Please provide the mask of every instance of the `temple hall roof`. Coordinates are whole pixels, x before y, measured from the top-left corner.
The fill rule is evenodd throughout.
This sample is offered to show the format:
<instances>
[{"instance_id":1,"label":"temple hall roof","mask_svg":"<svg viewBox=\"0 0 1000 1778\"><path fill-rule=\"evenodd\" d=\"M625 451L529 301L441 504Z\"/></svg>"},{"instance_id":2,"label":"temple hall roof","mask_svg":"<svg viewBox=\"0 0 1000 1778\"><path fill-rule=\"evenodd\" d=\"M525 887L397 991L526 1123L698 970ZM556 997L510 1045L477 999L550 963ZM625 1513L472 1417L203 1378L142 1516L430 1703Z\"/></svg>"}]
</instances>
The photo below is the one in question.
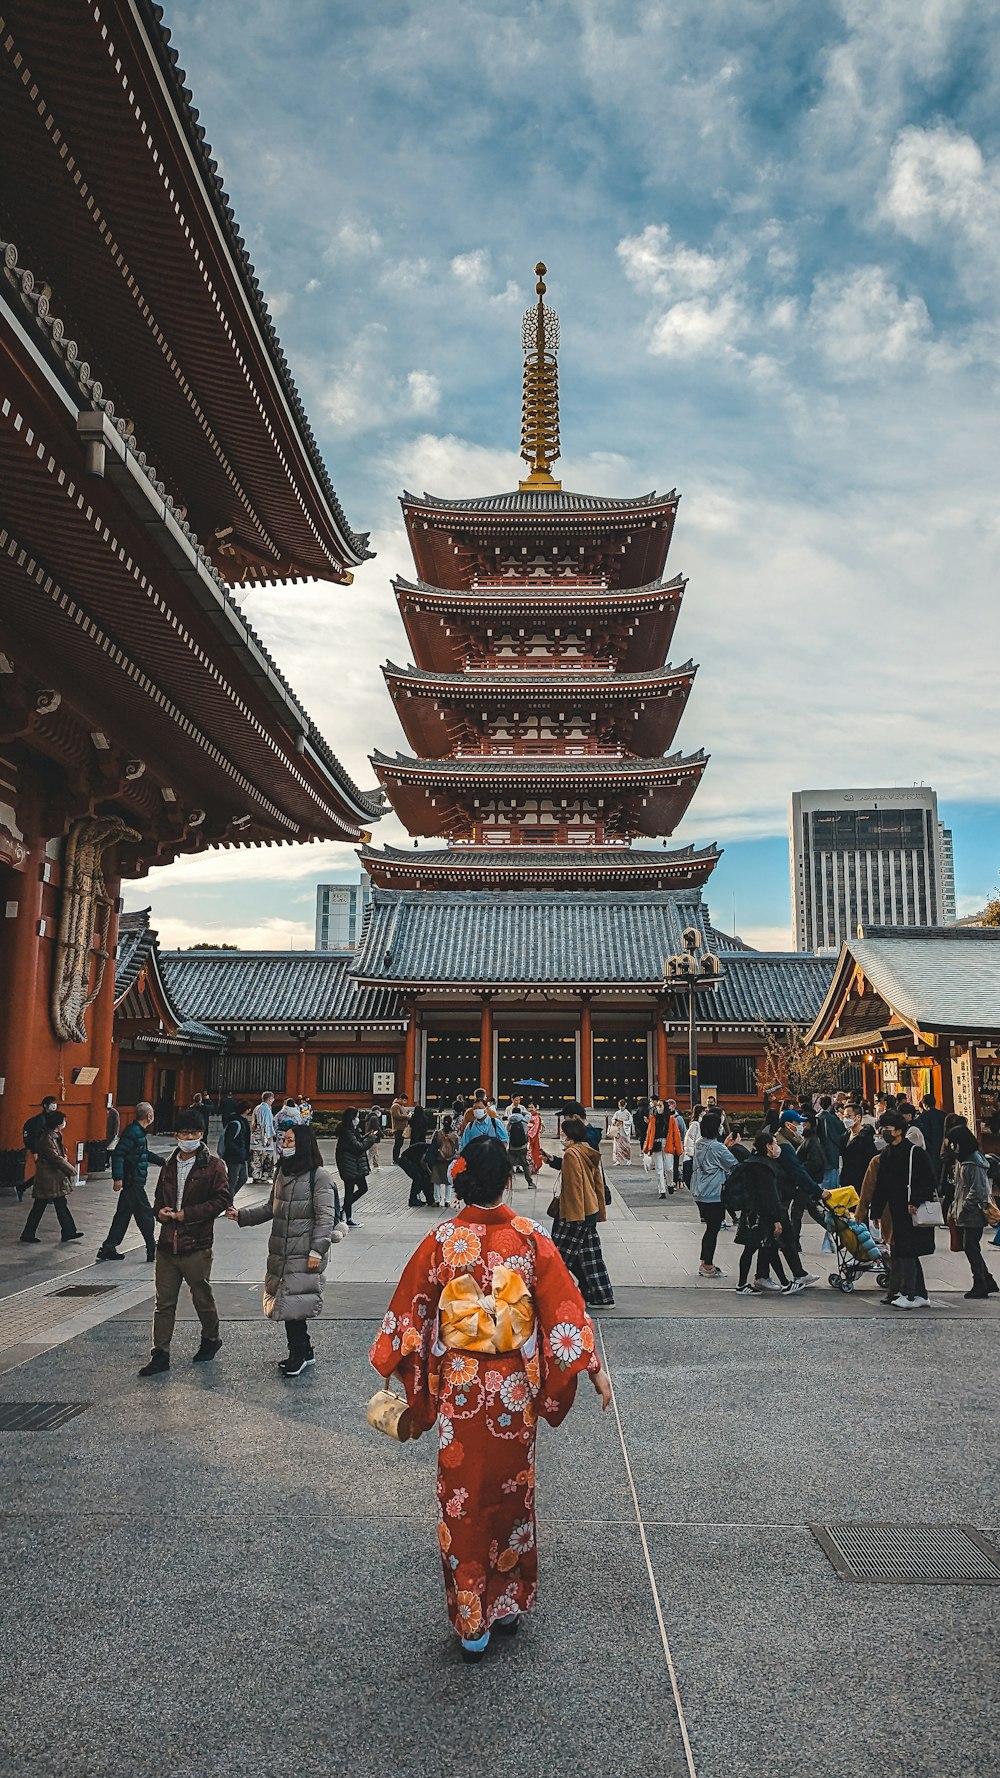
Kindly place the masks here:
<instances>
[{"instance_id":1,"label":"temple hall roof","mask_svg":"<svg viewBox=\"0 0 1000 1778\"><path fill-rule=\"evenodd\" d=\"M935 1033L1000 1035L1000 928L945 927L913 928L862 927L862 936L846 942L837 958L827 996L809 1034L810 1041L838 1043L841 1017L858 969L893 1016L911 1030ZM849 1020L844 1029L850 1034Z\"/></svg>"},{"instance_id":2,"label":"temple hall roof","mask_svg":"<svg viewBox=\"0 0 1000 1778\"><path fill-rule=\"evenodd\" d=\"M612 898L599 892L394 891L375 889L354 971L364 982L420 986L425 989L501 985L546 985L623 986L634 989L662 986L664 959L680 948L683 928L696 925L710 943L706 909L698 892L666 891L624 892Z\"/></svg>"},{"instance_id":3,"label":"temple hall roof","mask_svg":"<svg viewBox=\"0 0 1000 1778\"><path fill-rule=\"evenodd\" d=\"M228 1031L301 1028L314 1031L395 1026L406 1028L406 1014L396 994L383 988L362 986L352 975L354 952L174 951L163 953L163 966L172 992L190 1012Z\"/></svg>"}]
</instances>

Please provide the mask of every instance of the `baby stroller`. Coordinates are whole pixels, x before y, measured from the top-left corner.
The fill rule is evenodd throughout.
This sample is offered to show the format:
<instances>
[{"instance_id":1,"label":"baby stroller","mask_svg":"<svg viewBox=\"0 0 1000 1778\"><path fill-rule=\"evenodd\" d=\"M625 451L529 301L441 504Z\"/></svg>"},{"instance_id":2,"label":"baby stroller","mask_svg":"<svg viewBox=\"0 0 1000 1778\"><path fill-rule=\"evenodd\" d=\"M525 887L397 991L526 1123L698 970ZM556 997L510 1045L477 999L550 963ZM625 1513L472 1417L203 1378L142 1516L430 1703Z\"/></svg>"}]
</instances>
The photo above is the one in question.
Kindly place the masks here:
<instances>
[{"instance_id":1,"label":"baby stroller","mask_svg":"<svg viewBox=\"0 0 1000 1778\"><path fill-rule=\"evenodd\" d=\"M832 1241L838 1269L829 1274L828 1281L831 1287L845 1293L853 1292L857 1280L866 1273L873 1273L880 1288L887 1288L889 1280L886 1248L881 1245L867 1225L858 1221L849 1210L835 1209L828 1201L823 1214L823 1223Z\"/></svg>"}]
</instances>

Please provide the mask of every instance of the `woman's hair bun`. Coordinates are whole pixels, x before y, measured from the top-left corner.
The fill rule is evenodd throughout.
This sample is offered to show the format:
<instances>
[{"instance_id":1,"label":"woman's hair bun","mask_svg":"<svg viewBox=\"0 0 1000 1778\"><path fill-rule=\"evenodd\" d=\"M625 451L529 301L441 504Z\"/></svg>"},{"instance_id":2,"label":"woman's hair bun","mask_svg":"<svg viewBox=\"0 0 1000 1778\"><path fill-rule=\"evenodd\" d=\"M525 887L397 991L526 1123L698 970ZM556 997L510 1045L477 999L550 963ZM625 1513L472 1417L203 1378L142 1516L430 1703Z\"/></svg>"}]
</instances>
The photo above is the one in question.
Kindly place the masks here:
<instances>
[{"instance_id":1,"label":"woman's hair bun","mask_svg":"<svg viewBox=\"0 0 1000 1778\"><path fill-rule=\"evenodd\" d=\"M511 1166L506 1145L496 1137L481 1137L467 1143L460 1158L463 1165L456 1164L450 1171L454 1192L466 1203L481 1206L491 1204L501 1196L511 1177Z\"/></svg>"}]
</instances>

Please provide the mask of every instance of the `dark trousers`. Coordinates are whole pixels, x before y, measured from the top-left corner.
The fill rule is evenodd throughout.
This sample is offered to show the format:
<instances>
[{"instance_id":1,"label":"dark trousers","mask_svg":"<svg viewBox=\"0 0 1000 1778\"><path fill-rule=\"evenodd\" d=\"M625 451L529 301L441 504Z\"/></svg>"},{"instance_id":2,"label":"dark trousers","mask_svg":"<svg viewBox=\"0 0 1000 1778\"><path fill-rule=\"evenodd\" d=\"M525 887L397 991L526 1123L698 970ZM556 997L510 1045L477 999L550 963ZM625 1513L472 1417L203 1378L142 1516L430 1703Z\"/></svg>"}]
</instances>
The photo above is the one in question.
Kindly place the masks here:
<instances>
[{"instance_id":1,"label":"dark trousers","mask_svg":"<svg viewBox=\"0 0 1000 1778\"><path fill-rule=\"evenodd\" d=\"M982 1237L985 1231L983 1227L973 1227L961 1226L959 1231L963 1250L970 1264L974 1286L985 1288L994 1283L981 1250Z\"/></svg>"},{"instance_id":2,"label":"dark trousers","mask_svg":"<svg viewBox=\"0 0 1000 1778\"><path fill-rule=\"evenodd\" d=\"M400 1165L400 1158L405 1138L405 1129L394 1133L393 1139L392 1160L394 1165Z\"/></svg>"},{"instance_id":3,"label":"dark trousers","mask_svg":"<svg viewBox=\"0 0 1000 1778\"><path fill-rule=\"evenodd\" d=\"M535 1182L531 1167L528 1149L512 1148L508 1150L513 1175L520 1173L528 1185L534 1187Z\"/></svg>"},{"instance_id":4,"label":"dark trousers","mask_svg":"<svg viewBox=\"0 0 1000 1778\"><path fill-rule=\"evenodd\" d=\"M425 1203L433 1205L433 1186L425 1160L428 1145L424 1143L411 1144L401 1156L398 1163L410 1180L409 1206L419 1206L422 1197Z\"/></svg>"},{"instance_id":5,"label":"dark trousers","mask_svg":"<svg viewBox=\"0 0 1000 1778\"><path fill-rule=\"evenodd\" d=\"M288 1346L289 1358L296 1360L314 1355L309 1332L309 1324L306 1319L286 1320L285 1325Z\"/></svg>"},{"instance_id":6,"label":"dark trousers","mask_svg":"<svg viewBox=\"0 0 1000 1778\"><path fill-rule=\"evenodd\" d=\"M778 1255L782 1248L772 1229L762 1227L751 1231L742 1252L739 1270L739 1283L741 1287L748 1282L750 1270L754 1255L758 1255L757 1279L766 1276L772 1266L779 1283L784 1285L787 1280Z\"/></svg>"},{"instance_id":7,"label":"dark trousers","mask_svg":"<svg viewBox=\"0 0 1000 1778\"><path fill-rule=\"evenodd\" d=\"M802 1264L800 1246L786 1217L783 1222L783 1231L776 1241L777 1251L786 1262L793 1278L805 1276L805 1268ZM756 1275L758 1281L768 1276L774 1253L774 1247L767 1246L759 1248ZM781 1282L781 1267L775 1261L775 1268Z\"/></svg>"},{"instance_id":8,"label":"dark trousers","mask_svg":"<svg viewBox=\"0 0 1000 1778\"><path fill-rule=\"evenodd\" d=\"M34 1237L40 1222L49 1203L53 1203L63 1239L77 1233L76 1226L64 1194L53 1199L33 1199L23 1232L25 1236Z\"/></svg>"},{"instance_id":9,"label":"dark trousers","mask_svg":"<svg viewBox=\"0 0 1000 1778\"><path fill-rule=\"evenodd\" d=\"M926 1298L928 1294L919 1256L900 1256L894 1253L890 1258L888 1295L901 1294L905 1296Z\"/></svg>"},{"instance_id":10,"label":"dark trousers","mask_svg":"<svg viewBox=\"0 0 1000 1778\"><path fill-rule=\"evenodd\" d=\"M226 1165L231 1197L235 1197L236 1193L247 1183L249 1175L248 1167L246 1161L227 1161Z\"/></svg>"},{"instance_id":11,"label":"dark trousers","mask_svg":"<svg viewBox=\"0 0 1000 1778\"><path fill-rule=\"evenodd\" d=\"M357 1181L345 1181L344 1188L344 1213L347 1220L351 1220L353 1205L358 1199L367 1193L369 1188L366 1179Z\"/></svg>"},{"instance_id":12,"label":"dark trousers","mask_svg":"<svg viewBox=\"0 0 1000 1778\"><path fill-rule=\"evenodd\" d=\"M701 1258L702 1264L709 1266L713 1264L718 1236L725 1214L722 1202L704 1202L698 1201L698 1209L700 1218L705 1227L701 1248Z\"/></svg>"},{"instance_id":13,"label":"dark trousers","mask_svg":"<svg viewBox=\"0 0 1000 1778\"><path fill-rule=\"evenodd\" d=\"M126 1233L133 1218L144 1239L148 1255L154 1251L156 1227L154 1214L144 1188L136 1184L124 1184L119 1194L111 1226L103 1245L105 1251L116 1249Z\"/></svg>"}]
</instances>

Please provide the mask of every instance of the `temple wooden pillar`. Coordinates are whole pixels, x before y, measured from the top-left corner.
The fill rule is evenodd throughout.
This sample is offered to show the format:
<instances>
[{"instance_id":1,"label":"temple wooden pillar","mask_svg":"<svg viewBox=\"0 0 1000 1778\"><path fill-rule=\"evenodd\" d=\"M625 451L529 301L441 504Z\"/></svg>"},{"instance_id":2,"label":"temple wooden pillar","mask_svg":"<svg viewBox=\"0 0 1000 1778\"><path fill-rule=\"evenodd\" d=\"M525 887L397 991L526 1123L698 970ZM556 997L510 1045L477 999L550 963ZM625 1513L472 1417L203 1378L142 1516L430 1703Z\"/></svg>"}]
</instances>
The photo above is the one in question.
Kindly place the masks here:
<instances>
[{"instance_id":1,"label":"temple wooden pillar","mask_svg":"<svg viewBox=\"0 0 1000 1778\"><path fill-rule=\"evenodd\" d=\"M416 1007L411 1005L408 1009L408 1018L403 1059L403 1068L402 1093L409 1105L415 1104L416 1084L416 1059L418 1016Z\"/></svg>"},{"instance_id":2,"label":"temple wooden pillar","mask_svg":"<svg viewBox=\"0 0 1000 1778\"><path fill-rule=\"evenodd\" d=\"M490 997L484 994L481 1001L480 1046L480 1087L493 1097L493 1048L494 1030L493 1011Z\"/></svg>"},{"instance_id":3,"label":"temple wooden pillar","mask_svg":"<svg viewBox=\"0 0 1000 1778\"><path fill-rule=\"evenodd\" d=\"M115 1088L113 1031L115 984L115 959L118 930L117 898L118 888L117 884L109 887L116 899L115 910L111 917L106 943L109 954L99 995L88 1012L91 1020L91 1056L100 1071L90 1093L90 1102L87 1115L87 1160L89 1165L91 1148L95 1149L98 1165L106 1159L107 1097ZM179 1099L178 1104L187 1103Z\"/></svg>"},{"instance_id":4,"label":"temple wooden pillar","mask_svg":"<svg viewBox=\"0 0 1000 1778\"><path fill-rule=\"evenodd\" d=\"M580 1099L585 1109L591 1108L593 1101L593 1041L591 1008L589 1000L583 999L581 1006L580 1029Z\"/></svg>"},{"instance_id":5,"label":"temple wooden pillar","mask_svg":"<svg viewBox=\"0 0 1000 1778\"><path fill-rule=\"evenodd\" d=\"M656 1097L666 1099L670 1094L669 1059L669 1049L665 1024L662 1015L658 1013L656 1023L656 1084L655 1089Z\"/></svg>"},{"instance_id":6,"label":"temple wooden pillar","mask_svg":"<svg viewBox=\"0 0 1000 1778\"><path fill-rule=\"evenodd\" d=\"M38 934L43 905L42 860L45 846L42 842L26 859L24 869L3 873L5 900L0 912L0 951L4 992L0 996L0 1054L3 1058L3 1089L0 1098L0 1183L20 1183L23 1177L22 1129L25 1119L37 1110L42 1094L58 1091L53 1078L40 1079L41 1065L33 1040L38 1004L44 1005L49 984L41 972L44 942Z\"/></svg>"}]
</instances>

